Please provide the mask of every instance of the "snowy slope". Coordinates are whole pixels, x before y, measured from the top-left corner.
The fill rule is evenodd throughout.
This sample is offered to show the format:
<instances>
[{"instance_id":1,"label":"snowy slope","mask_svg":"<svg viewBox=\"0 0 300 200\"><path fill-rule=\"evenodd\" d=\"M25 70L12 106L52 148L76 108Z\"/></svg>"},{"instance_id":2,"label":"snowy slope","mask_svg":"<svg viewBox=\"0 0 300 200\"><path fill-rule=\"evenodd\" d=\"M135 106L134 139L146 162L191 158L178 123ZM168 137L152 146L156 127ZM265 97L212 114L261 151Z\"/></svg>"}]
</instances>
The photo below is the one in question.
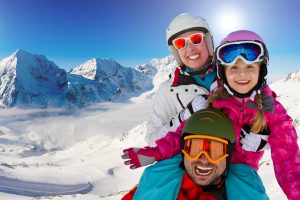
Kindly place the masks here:
<instances>
[{"instance_id":1,"label":"snowy slope","mask_svg":"<svg viewBox=\"0 0 300 200\"><path fill-rule=\"evenodd\" d=\"M41 181L49 183L68 184L74 184L89 180L94 186L93 190L88 194L69 195L52 197L43 197L38 199L68 200L73 199L94 200L98 199L113 200L119 199L131 188L137 183L143 169L131 170L124 166L120 157L122 149L133 146L145 146L144 140L147 120L150 114L152 100L141 95L135 103L99 103L70 115L63 110L56 109L48 110L35 109L30 110L14 109L8 109L0 111L0 175L31 181ZM297 92L300 85L299 76L296 72L291 78L275 82L271 86L277 93L279 100L285 105L290 115L295 119L295 123L299 134L300 128L299 123L300 97ZM261 162L260 175L272 200L286 199L275 179L269 150L267 151ZM10 200L33 199L33 198L0 193L0 199Z\"/></svg>"},{"instance_id":2,"label":"snowy slope","mask_svg":"<svg viewBox=\"0 0 300 200\"><path fill-rule=\"evenodd\" d=\"M294 124L296 125L300 125L300 114L299 110L300 106L300 94L299 90L300 86L300 71L289 74L286 78L269 85L271 86L271 87L276 93L280 102L284 105L288 112L292 117L294 120ZM297 129L298 133L299 133L300 129Z\"/></svg>"},{"instance_id":3,"label":"snowy slope","mask_svg":"<svg viewBox=\"0 0 300 200\"><path fill-rule=\"evenodd\" d=\"M146 118L150 113L150 102L142 104L101 104L94 107L89 111L79 113L75 116L61 116L54 110L51 117L33 118L31 116L40 114L41 110L26 111L22 110L9 110L4 114L0 114L0 123L6 122L7 125L0 127L0 147L2 152L0 155L1 164L0 165L0 174L21 179L35 181L42 181L51 183L70 184L78 183L84 180L89 181L95 186L92 192L85 196L90 196L94 199L99 199L99 196L107 196L124 191L136 183L141 172L132 171L124 167L120 158L121 149L136 144L143 144ZM0 198L5 197L9 199L18 199L18 196L6 197L9 195L0 193ZM23 117L19 120L15 120L16 115ZM78 199L87 199L79 194ZM124 174L130 175L131 181Z\"/></svg>"}]
</instances>

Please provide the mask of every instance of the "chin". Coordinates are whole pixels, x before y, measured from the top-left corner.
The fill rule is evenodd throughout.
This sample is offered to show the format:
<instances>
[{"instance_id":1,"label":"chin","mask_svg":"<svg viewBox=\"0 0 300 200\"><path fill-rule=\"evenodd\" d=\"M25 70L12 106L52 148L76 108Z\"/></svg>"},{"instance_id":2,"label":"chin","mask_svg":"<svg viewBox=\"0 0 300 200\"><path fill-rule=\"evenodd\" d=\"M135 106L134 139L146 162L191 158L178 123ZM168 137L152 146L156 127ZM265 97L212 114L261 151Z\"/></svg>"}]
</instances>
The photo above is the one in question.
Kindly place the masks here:
<instances>
[{"instance_id":1,"label":"chin","mask_svg":"<svg viewBox=\"0 0 300 200\"><path fill-rule=\"evenodd\" d=\"M247 91L236 91L241 94L246 94L251 90Z\"/></svg>"},{"instance_id":2,"label":"chin","mask_svg":"<svg viewBox=\"0 0 300 200\"><path fill-rule=\"evenodd\" d=\"M197 176L198 177L194 177L193 179L196 184L202 186L206 186L212 183L213 179L212 181L212 176L205 177L201 177Z\"/></svg>"}]
</instances>

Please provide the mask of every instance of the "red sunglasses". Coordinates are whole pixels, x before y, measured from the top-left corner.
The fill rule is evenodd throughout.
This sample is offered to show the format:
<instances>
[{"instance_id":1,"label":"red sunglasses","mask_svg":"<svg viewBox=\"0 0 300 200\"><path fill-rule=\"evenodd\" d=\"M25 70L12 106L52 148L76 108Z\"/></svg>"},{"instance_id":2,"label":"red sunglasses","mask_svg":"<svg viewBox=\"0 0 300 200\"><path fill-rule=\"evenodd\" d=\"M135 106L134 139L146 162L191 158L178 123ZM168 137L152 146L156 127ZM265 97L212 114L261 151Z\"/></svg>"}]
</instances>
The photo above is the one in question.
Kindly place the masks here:
<instances>
[{"instance_id":1,"label":"red sunglasses","mask_svg":"<svg viewBox=\"0 0 300 200\"><path fill-rule=\"evenodd\" d=\"M194 45L199 45L203 42L204 34L202 33L197 33L193 34L188 37L182 37L174 39L172 42L176 49L180 50L181 49L185 48L187 45L187 40L188 40Z\"/></svg>"}]
</instances>

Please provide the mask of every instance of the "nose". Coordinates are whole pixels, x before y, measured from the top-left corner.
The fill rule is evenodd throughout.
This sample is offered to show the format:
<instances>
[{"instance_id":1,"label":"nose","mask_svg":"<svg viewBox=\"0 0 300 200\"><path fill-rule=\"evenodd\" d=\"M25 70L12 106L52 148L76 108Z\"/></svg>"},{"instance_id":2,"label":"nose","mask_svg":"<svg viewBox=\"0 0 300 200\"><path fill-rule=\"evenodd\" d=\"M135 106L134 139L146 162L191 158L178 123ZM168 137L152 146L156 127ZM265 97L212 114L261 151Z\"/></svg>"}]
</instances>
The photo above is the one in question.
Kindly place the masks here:
<instances>
[{"instance_id":1,"label":"nose","mask_svg":"<svg viewBox=\"0 0 300 200\"><path fill-rule=\"evenodd\" d=\"M246 72L245 70L241 69L239 74L241 75L239 76L245 76Z\"/></svg>"},{"instance_id":2,"label":"nose","mask_svg":"<svg viewBox=\"0 0 300 200\"><path fill-rule=\"evenodd\" d=\"M206 164L209 163L209 162L205 154L202 153L198 159L202 164Z\"/></svg>"},{"instance_id":3,"label":"nose","mask_svg":"<svg viewBox=\"0 0 300 200\"><path fill-rule=\"evenodd\" d=\"M194 48L198 45L195 45L188 39L186 39L186 47L193 48Z\"/></svg>"}]
</instances>

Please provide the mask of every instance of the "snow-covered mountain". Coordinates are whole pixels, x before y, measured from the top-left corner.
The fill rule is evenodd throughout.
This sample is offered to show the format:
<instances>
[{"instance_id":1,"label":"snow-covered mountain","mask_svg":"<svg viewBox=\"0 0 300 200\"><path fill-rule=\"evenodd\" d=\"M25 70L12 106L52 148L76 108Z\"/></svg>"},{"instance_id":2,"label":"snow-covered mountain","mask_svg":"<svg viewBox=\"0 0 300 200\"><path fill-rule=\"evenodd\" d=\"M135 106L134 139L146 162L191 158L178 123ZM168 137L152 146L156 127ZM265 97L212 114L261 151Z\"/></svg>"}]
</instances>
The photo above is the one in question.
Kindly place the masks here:
<instances>
[{"instance_id":1,"label":"snow-covered mountain","mask_svg":"<svg viewBox=\"0 0 300 200\"><path fill-rule=\"evenodd\" d=\"M135 69L144 73L152 78L153 88L150 90L140 95L141 96L131 98L131 101L136 102L144 101L146 99L152 99L158 88L160 84L161 83L169 78L169 76L175 69L177 65L177 64L173 56L168 56L161 59L157 59L157 58L151 60L150 63L136 66Z\"/></svg>"},{"instance_id":2,"label":"snow-covered mountain","mask_svg":"<svg viewBox=\"0 0 300 200\"><path fill-rule=\"evenodd\" d=\"M168 56L161 59L155 58L150 61L150 63L136 66L135 69L140 71L149 76L153 79L153 83L154 87L153 90L156 91L160 83L167 79L170 73L176 68L177 64L173 56Z\"/></svg>"},{"instance_id":3,"label":"snow-covered mountain","mask_svg":"<svg viewBox=\"0 0 300 200\"><path fill-rule=\"evenodd\" d=\"M133 97L138 96L146 91L155 91L160 83L167 78L169 73L175 68L175 60L170 56L160 59L154 59L148 64L139 65L134 68L130 68L124 67L112 59L105 59L93 58L67 72L59 67L53 62L48 60L45 56L32 54L23 50L17 50L14 54L0 61L0 108L15 107L33 107L37 108L60 107L65 107L69 108L76 107L83 107L92 103L108 101L123 102Z\"/></svg>"},{"instance_id":4,"label":"snow-covered mountain","mask_svg":"<svg viewBox=\"0 0 300 200\"><path fill-rule=\"evenodd\" d=\"M300 69L299 71L288 74L288 75L285 80L288 81L290 80L295 81L300 81Z\"/></svg>"},{"instance_id":5,"label":"snow-covered mountain","mask_svg":"<svg viewBox=\"0 0 300 200\"><path fill-rule=\"evenodd\" d=\"M86 87L93 88L93 91L97 91L95 95L97 96L98 101L107 101L116 100L122 97L122 98L127 97L139 95L139 94L152 88L153 86L151 77L139 71L132 68L128 68L124 67L112 59L98 59L94 58L84 63L73 69L69 71L70 83L73 84L68 86L77 88L80 87ZM81 76L87 79L92 81L90 82L85 82L84 85L78 85L78 82L84 82L81 81L74 83L74 75Z\"/></svg>"},{"instance_id":6,"label":"snow-covered mountain","mask_svg":"<svg viewBox=\"0 0 300 200\"><path fill-rule=\"evenodd\" d=\"M65 103L64 97L67 91L67 76L65 70L61 69L51 61L47 60L45 56L41 55L34 55L22 50L18 50L13 54L0 62L0 75L1 79L0 84L0 107L13 107L19 105L34 105L40 107L55 106L59 106Z\"/></svg>"}]
</instances>

